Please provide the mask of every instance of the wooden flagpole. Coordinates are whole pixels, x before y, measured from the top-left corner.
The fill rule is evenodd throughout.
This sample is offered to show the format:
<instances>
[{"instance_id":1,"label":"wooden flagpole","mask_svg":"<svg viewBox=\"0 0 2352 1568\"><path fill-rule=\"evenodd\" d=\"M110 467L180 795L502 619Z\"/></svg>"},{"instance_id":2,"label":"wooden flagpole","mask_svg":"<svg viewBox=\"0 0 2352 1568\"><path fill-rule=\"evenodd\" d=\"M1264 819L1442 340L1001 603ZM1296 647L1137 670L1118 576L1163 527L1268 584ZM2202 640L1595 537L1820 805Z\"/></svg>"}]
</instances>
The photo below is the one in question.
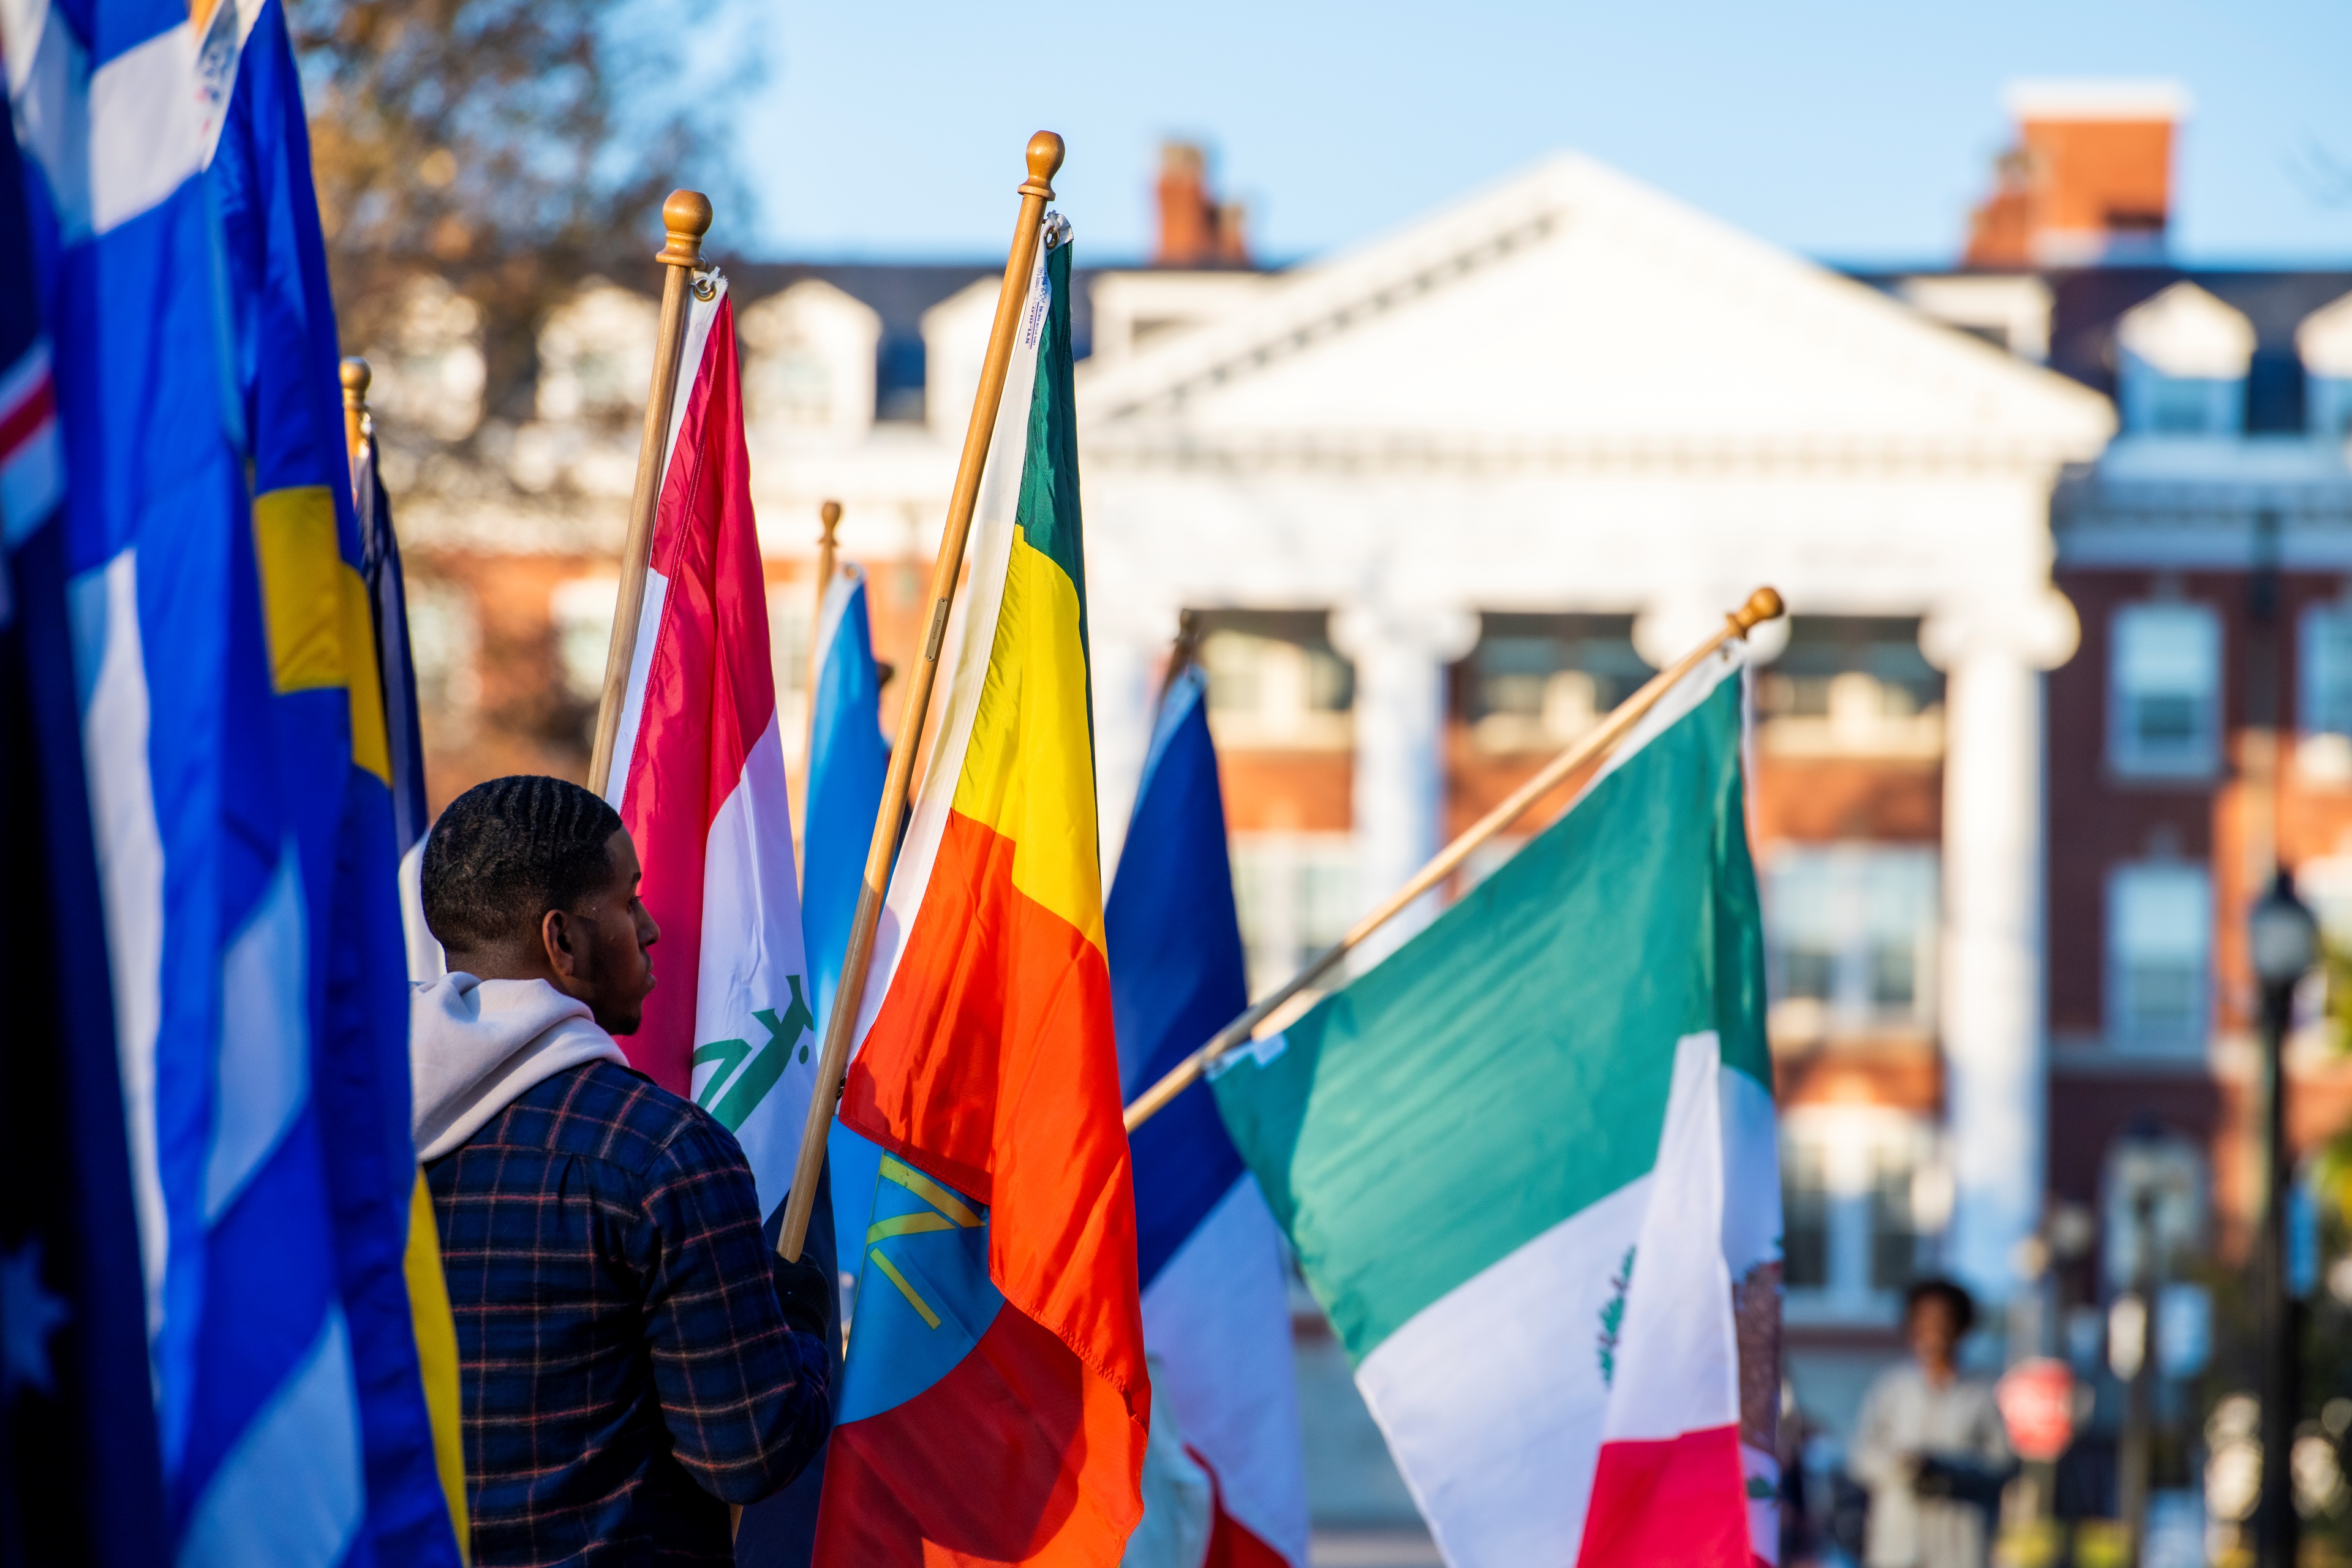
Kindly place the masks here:
<instances>
[{"instance_id":1,"label":"wooden flagpole","mask_svg":"<svg viewBox=\"0 0 2352 1568\"><path fill-rule=\"evenodd\" d=\"M1200 1079L1222 1057L1251 1039L1258 1026L1327 973L1381 926L1456 869L1478 847L1495 837L1579 769L1615 747L1673 686L1729 640L1745 637L1755 626L1781 616L1784 607L1780 595L1769 586L1756 589L1741 609L1726 616L1727 625L1673 666L1656 675L1610 713L1599 726L1561 752L1499 805L1447 846L1391 896L1360 920L1335 944L1318 954L1287 982L1252 1006L1125 1108L1125 1124L1129 1134Z\"/></svg>"},{"instance_id":2,"label":"wooden flagpole","mask_svg":"<svg viewBox=\"0 0 2352 1568\"><path fill-rule=\"evenodd\" d=\"M344 357L340 367L348 458L353 491L356 500L360 467L365 451L368 416L366 395L372 380L372 370L364 357Z\"/></svg>"},{"instance_id":3,"label":"wooden flagpole","mask_svg":"<svg viewBox=\"0 0 2352 1568\"><path fill-rule=\"evenodd\" d=\"M835 993L778 1244L779 1253L790 1261L800 1258L833 1116L843 1086L855 1024L860 1010L877 929L947 626L1022 309L1033 279L1045 204L1055 196L1050 182L1063 163L1066 148L1057 133L1040 131L1024 150L1028 178L1018 189L1022 202L931 581L931 607L924 644L908 681L838 987Z\"/></svg>"},{"instance_id":4,"label":"wooden flagpole","mask_svg":"<svg viewBox=\"0 0 2352 1568\"><path fill-rule=\"evenodd\" d=\"M814 742L818 678L823 653L823 608L836 565L837 552L836 532L843 510L840 501L829 499L822 503L820 514L822 531L816 567L816 599L810 636L810 647L805 677L807 720L803 758L803 775L813 777ZM805 810L805 784L803 791L803 815Z\"/></svg>"},{"instance_id":5,"label":"wooden flagpole","mask_svg":"<svg viewBox=\"0 0 2352 1568\"><path fill-rule=\"evenodd\" d=\"M644 422L606 668L600 700L588 783L598 795L609 796L609 777L642 609L653 528L688 317L688 293L693 271L701 267L700 242L712 222L712 205L701 192L674 190L662 206L667 242L654 258L666 267L654 367Z\"/></svg>"}]
</instances>

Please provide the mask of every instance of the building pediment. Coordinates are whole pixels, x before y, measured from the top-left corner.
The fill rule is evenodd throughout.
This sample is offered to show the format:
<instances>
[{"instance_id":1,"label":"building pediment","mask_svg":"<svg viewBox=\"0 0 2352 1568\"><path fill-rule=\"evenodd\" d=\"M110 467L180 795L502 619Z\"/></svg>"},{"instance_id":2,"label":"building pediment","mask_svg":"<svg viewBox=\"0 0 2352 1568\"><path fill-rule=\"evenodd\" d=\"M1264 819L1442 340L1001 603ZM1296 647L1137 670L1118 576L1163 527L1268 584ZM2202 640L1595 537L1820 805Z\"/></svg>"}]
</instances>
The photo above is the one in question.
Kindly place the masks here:
<instances>
[{"instance_id":1,"label":"building pediment","mask_svg":"<svg viewBox=\"0 0 2352 1568\"><path fill-rule=\"evenodd\" d=\"M1177 454L1374 461L1415 454L1427 460L1611 461L1702 456L2055 461L2094 457L2114 429L2105 398L1922 316L1898 301L1731 229L1579 155L1563 155L1393 234L1268 282L1256 300L1212 324L1159 337L1126 358L1081 369L1079 395L1092 456L1113 460Z\"/></svg>"}]
</instances>

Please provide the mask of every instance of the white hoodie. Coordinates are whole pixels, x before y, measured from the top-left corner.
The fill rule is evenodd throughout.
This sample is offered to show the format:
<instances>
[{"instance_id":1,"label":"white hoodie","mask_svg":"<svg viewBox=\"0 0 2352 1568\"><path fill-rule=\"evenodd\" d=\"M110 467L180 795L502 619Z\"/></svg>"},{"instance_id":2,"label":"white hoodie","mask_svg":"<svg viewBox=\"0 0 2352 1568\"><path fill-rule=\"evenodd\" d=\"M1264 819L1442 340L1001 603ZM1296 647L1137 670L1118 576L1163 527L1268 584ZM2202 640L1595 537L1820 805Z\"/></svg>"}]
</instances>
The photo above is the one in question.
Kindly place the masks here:
<instances>
[{"instance_id":1,"label":"white hoodie","mask_svg":"<svg viewBox=\"0 0 2352 1568\"><path fill-rule=\"evenodd\" d=\"M605 1058L625 1066L625 1058L613 1037L595 1024L586 1004L560 993L545 980L483 980L461 972L412 986L412 1081L413 1131L420 1162L431 1162L461 1147L491 1118L528 1089L563 1069Z\"/></svg>"}]
</instances>

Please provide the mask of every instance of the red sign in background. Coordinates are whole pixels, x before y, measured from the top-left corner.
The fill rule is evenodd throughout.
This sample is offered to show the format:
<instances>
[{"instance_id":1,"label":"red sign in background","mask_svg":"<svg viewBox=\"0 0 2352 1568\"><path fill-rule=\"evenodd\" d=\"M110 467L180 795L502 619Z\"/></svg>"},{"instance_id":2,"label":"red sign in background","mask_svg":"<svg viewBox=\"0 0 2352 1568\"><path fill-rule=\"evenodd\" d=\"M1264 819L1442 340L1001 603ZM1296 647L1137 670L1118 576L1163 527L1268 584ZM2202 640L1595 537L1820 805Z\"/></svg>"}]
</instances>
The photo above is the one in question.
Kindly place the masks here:
<instances>
[{"instance_id":1,"label":"red sign in background","mask_svg":"<svg viewBox=\"0 0 2352 1568\"><path fill-rule=\"evenodd\" d=\"M1996 1403L2005 1424L2012 1448L2022 1458L2032 1461L2055 1460L2070 1444L2074 1427L2074 1377L2066 1363L2050 1358L2035 1358L2019 1363L2000 1379L1995 1389Z\"/></svg>"}]
</instances>

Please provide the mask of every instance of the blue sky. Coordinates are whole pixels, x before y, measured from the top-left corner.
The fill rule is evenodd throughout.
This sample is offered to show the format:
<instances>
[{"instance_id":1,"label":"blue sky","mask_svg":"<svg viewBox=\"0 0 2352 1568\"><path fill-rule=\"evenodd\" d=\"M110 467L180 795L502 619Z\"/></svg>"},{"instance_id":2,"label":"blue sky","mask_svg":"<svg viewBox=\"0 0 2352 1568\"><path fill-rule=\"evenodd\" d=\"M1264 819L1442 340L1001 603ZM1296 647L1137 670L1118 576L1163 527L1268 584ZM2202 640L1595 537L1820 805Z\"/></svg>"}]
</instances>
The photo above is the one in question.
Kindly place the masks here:
<instances>
[{"instance_id":1,"label":"blue sky","mask_svg":"<svg viewBox=\"0 0 2352 1568\"><path fill-rule=\"evenodd\" d=\"M1290 260L1379 233L1559 148L1574 147L1769 239L1832 261L1927 263L1952 257L2007 132L2000 89L2017 77L2158 77L2181 82L2195 101L2176 163L2174 249L2189 260L2352 265L2352 4L2343 0L1986 1L1935 6L1837 0L1654 0L1648 4L1298 4L1221 0L1154 7L904 0L888 5L746 0L732 20L764 49L766 78L736 114L738 162L761 203L757 234L714 234L721 246L793 258L973 258L1002 251L1026 135L1042 125L1066 136L1071 157L1057 185L1087 260L1134 259L1150 243L1148 187L1162 137L1193 136L1213 148L1223 186L1249 204L1260 256ZM2333 193L2315 148L2340 172Z\"/></svg>"}]
</instances>

